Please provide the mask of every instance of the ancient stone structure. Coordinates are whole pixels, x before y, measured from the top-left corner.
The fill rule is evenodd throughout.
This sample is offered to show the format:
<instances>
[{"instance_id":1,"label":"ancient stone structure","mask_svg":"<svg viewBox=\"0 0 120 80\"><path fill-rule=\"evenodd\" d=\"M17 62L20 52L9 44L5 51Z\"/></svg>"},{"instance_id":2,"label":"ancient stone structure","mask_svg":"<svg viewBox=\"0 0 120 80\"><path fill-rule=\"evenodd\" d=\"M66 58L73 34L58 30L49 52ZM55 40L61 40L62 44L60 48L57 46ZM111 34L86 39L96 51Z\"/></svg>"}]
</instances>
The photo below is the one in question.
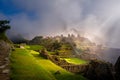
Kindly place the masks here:
<instances>
[{"instance_id":1,"label":"ancient stone structure","mask_svg":"<svg viewBox=\"0 0 120 80\"><path fill-rule=\"evenodd\" d=\"M81 73L82 75L83 71L84 73L86 69L87 71L87 65L75 65L71 64L69 65L61 65L62 68L66 69L66 70L71 72L74 73Z\"/></svg>"},{"instance_id":2,"label":"ancient stone structure","mask_svg":"<svg viewBox=\"0 0 120 80\"><path fill-rule=\"evenodd\" d=\"M6 42L2 40L0 40L0 80L9 80L9 74L10 70L9 65L9 56L11 48L10 44L9 44Z\"/></svg>"},{"instance_id":3,"label":"ancient stone structure","mask_svg":"<svg viewBox=\"0 0 120 80\"><path fill-rule=\"evenodd\" d=\"M43 49L39 51L40 54L39 55L46 59L49 59L49 55L48 54L45 50L46 49Z\"/></svg>"}]
</instances>

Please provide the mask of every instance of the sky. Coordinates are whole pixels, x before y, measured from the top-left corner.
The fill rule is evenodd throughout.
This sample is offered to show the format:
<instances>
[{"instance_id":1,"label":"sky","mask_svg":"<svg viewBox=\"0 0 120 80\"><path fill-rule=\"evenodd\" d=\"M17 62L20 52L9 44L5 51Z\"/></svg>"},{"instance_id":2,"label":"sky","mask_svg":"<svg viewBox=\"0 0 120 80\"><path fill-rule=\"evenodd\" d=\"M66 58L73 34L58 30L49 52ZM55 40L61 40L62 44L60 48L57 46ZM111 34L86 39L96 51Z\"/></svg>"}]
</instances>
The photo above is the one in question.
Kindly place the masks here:
<instances>
[{"instance_id":1,"label":"sky","mask_svg":"<svg viewBox=\"0 0 120 80\"><path fill-rule=\"evenodd\" d=\"M98 43L103 43L111 47L120 48L120 36L119 38L120 30L120 0L0 0L0 20L6 19L10 20L11 29L8 32L8 36L12 37L15 36L21 35L26 38L28 39L32 39L33 37L41 35L45 36L58 35L62 34L66 35L69 33L79 34L83 36L83 35L90 39L92 41Z\"/></svg>"}]
</instances>

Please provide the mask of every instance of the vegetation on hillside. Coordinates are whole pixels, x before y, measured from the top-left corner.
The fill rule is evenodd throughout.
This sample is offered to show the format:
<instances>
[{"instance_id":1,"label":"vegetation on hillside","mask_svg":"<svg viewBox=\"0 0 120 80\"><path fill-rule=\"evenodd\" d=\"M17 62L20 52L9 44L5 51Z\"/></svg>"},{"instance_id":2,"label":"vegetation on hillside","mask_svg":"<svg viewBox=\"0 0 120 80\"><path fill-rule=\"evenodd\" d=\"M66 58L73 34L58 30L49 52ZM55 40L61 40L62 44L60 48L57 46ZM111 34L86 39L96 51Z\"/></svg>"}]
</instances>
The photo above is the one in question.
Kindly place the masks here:
<instances>
[{"instance_id":1,"label":"vegetation on hillside","mask_svg":"<svg viewBox=\"0 0 120 80\"><path fill-rule=\"evenodd\" d=\"M88 62L88 61L76 58L64 58L68 63L77 64L75 65L83 64L87 64Z\"/></svg>"},{"instance_id":2,"label":"vegetation on hillside","mask_svg":"<svg viewBox=\"0 0 120 80\"><path fill-rule=\"evenodd\" d=\"M23 49L15 49L15 51L13 51L11 57L10 56L11 62L11 79L14 80L56 80L51 73L50 73L45 69L39 65L36 59L31 55L29 50Z\"/></svg>"},{"instance_id":3,"label":"vegetation on hillside","mask_svg":"<svg viewBox=\"0 0 120 80\"><path fill-rule=\"evenodd\" d=\"M43 38L42 36L38 36L36 37L29 42L29 44L37 45L41 45L45 47L47 50L48 51L55 51L60 49L61 45L61 44L62 43L58 42L59 41L52 38L47 37L49 38Z\"/></svg>"},{"instance_id":4,"label":"vegetation on hillside","mask_svg":"<svg viewBox=\"0 0 120 80\"><path fill-rule=\"evenodd\" d=\"M32 45L28 46L28 45L23 48L25 49L17 48L15 49L12 53L10 57L11 61L11 79L14 80L86 80L85 78L80 75L76 75L67 71L53 63L53 62L47 59L42 58L39 54L38 52L37 52L33 50L37 50L37 48L42 49L41 46L36 45L34 46L35 45L30 46ZM58 71L60 73L55 73ZM39 56L34 56L34 55L38 55Z\"/></svg>"},{"instance_id":5,"label":"vegetation on hillside","mask_svg":"<svg viewBox=\"0 0 120 80\"><path fill-rule=\"evenodd\" d=\"M26 79L27 76L29 76L29 75L23 76L21 75L31 73L29 74L34 74L36 75L31 75L31 80L47 80L45 79L52 80L86 80L85 78L80 75L85 73L82 72L86 71L89 65L89 61L87 61L79 58L82 58L76 55L78 53L89 53L90 51L89 47L92 46L92 43L88 41L88 39L81 37L74 37L74 35L70 36L70 35L67 37L60 36L54 37L46 37L38 36L29 41L25 44L26 43L18 44L17 44L14 46L18 48L13 51L11 57L12 65L11 63L12 69L11 78L13 78L13 80L15 80L18 78L22 79L23 77L23 80ZM80 47L85 47L87 48L86 49L80 48L80 50L75 42L76 40L79 41L79 39L81 43L83 43L84 44ZM23 72L18 71L22 69L26 71L25 73ZM19 66L19 65L22 66L22 68L16 67L16 65ZM42 72L45 72L46 77L47 78L44 78L45 76L41 76L45 74ZM23 58L22 60L21 56L19 59L20 53ZM29 70L31 67L33 70L34 71ZM28 66L30 66L30 68L26 68ZM30 63L28 64L26 66L26 63ZM16 71L19 73L14 73ZM41 74L39 77L37 76L40 74ZM82 40L86 40L85 42ZM88 44L87 47L86 44ZM24 65L25 68L23 68ZM23 55L26 54L28 55ZM17 56L16 58L14 57ZM33 61L28 61L31 60ZM37 69L36 67L37 65ZM28 73L27 71L28 69ZM16 61L18 62L15 62ZM32 66L33 65L35 66ZM39 74L36 74L37 73ZM74 74L75 73L77 74Z\"/></svg>"},{"instance_id":6,"label":"vegetation on hillside","mask_svg":"<svg viewBox=\"0 0 120 80\"><path fill-rule=\"evenodd\" d=\"M48 53L56 55L63 57L68 57L72 55L73 55L74 52L73 47L75 46L74 42L72 41L70 43L67 41L65 40L69 40L67 39L69 38L62 37L64 38L57 36L59 37L49 37L43 38L42 36L38 36L29 41L29 44L32 45L39 45L44 47L48 52ZM73 39L69 39L70 40L71 40ZM72 46L73 44L74 46Z\"/></svg>"}]
</instances>

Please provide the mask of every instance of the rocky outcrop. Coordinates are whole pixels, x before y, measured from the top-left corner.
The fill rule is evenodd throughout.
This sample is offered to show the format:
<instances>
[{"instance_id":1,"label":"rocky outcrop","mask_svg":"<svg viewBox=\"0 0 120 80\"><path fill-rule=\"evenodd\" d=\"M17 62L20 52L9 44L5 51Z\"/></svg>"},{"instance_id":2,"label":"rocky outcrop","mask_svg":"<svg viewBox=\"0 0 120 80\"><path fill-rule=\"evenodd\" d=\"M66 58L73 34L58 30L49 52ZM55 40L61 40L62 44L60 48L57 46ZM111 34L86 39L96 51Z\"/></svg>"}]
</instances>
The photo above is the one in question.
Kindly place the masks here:
<instances>
[{"instance_id":1,"label":"rocky outcrop","mask_svg":"<svg viewBox=\"0 0 120 80\"><path fill-rule=\"evenodd\" d=\"M116 80L120 80L120 55L115 65L115 67L116 75L115 73Z\"/></svg>"},{"instance_id":2,"label":"rocky outcrop","mask_svg":"<svg viewBox=\"0 0 120 80\"><path fill-rule=\"evenodd\" d=\"M86 69L84 73L83 71L85 77L86 77L90 80L115 80L114 77L113 72L113 68L111 64L109 63L104 62L95 60L91 60L90 64L88 66L87 71Z\"/></svg>"},{"instance_id":3,"label":"rocky outcrop","mask_svg":"<svg viewBox=\"0 0 120 80\"><path fill-rule=\"evenodd\" d=\"M9 70L10 72L9 65L9 56L11 48L10 44L2 40L0 40L0 80L9 80Z\"/></svg>"},{"instance_id":4,"label":"rocky outcrop","mask_svg":"<svg viewBox=\"0 0 120 80\"><path fill-rule=\"evenodd\" d=\"M39 55L42 57L46 59L49 59L50 56L49 55L45 50L46 49L43 49L39 51Z\"/></svg>"}]
</instances>

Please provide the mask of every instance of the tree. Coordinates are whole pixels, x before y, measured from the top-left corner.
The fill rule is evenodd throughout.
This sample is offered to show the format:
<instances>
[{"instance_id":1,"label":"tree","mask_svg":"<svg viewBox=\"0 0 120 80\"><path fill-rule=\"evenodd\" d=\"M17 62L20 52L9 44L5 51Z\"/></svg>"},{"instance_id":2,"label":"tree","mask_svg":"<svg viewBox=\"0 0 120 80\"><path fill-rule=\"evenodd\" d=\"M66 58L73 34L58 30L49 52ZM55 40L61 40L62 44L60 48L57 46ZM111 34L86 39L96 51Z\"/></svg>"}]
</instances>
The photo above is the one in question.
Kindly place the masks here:
<instances>
[{"instance_id":1,"label":"tree","mask_svg":"<svg viewBox=\"0 0 120 80\"><path fill-rule=\"evenodd\" d=\"M10 21L6 20L0 20L0 33L2 33L9 29L10 29L10 24L9 26Z\"/></svg>"},{"instance_id":2,"label":"tree","mask_svg":"<svg viewBox=\"0 0 120 80\"><path fill-rule=\"evenodd\" d=\"M0 20L0 40L3 40L7 42L12 43L8 38L5 33L6 31L6 30L10 29L11 26L9 25L10 21L6 20Z\"/></svg>"}]
</instances>

